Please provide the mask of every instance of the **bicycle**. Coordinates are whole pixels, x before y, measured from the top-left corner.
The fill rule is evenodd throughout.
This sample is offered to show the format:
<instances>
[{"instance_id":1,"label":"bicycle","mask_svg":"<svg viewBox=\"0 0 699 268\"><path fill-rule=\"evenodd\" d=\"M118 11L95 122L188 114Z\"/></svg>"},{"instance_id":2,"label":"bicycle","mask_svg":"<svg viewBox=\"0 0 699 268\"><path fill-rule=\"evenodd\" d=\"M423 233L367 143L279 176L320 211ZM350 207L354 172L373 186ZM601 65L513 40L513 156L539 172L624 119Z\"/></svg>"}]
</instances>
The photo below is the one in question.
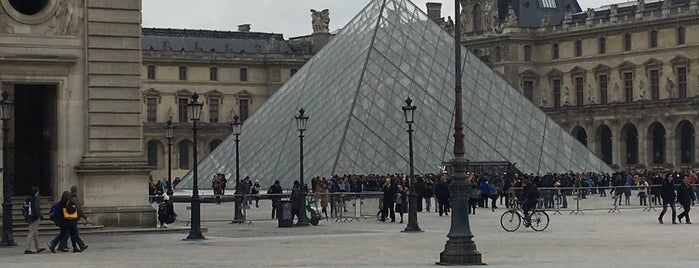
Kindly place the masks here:
<instances>
[{"instance_id":1,"label":"bicycle","mask_svg":"<svg viewBox=\"0 0 699 268\"><path fill-rule=\"evenodd\" d=\"M520 205L520 204L516 199L511 201L510 208L502 214L500 221L501 225L503 229L509 232L513 232L520 228L521 223L522 225L522 220L524 220L524 226L531 228L535 231L544 231L548 227L549 223L549 217L547 213L543 210L539 209L534 209L532 210L530 218L528 219L522 215Z\"/></svg>"}]
</instances>

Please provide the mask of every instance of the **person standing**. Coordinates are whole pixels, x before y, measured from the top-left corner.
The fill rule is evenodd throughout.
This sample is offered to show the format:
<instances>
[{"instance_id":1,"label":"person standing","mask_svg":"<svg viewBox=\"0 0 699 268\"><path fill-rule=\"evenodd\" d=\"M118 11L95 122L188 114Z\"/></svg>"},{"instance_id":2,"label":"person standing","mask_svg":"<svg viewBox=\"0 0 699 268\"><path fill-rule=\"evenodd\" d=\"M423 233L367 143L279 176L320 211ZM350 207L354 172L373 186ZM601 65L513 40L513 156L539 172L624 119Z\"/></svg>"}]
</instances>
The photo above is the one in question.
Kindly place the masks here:
<instances>
[{"instance_id":1,"label":"person standing","mask_svg":"<svg viewBox=\"0 0 699 268\"><path fill-rule=\"evenodd\" d=\"M675 199L676 197L672 174L667 175L667 179L662 182L660 189L660 193L662 197L663 205L663 209L660 214L658 218L659 223L663 225L663 217L667 210L668 204L671 208L672 212L672 224L676 224L676 218Z\"/></svg>"},{"instance_id":2,"label":"person standing","mask_svg":"<svg viewBox=\"0 0 699 268\"><path fill-rule=\"evenodd\" d=\"M395 199L396 189L390 178L385 178L385 182L381 188L383 192L383 204L381 212L381 217L380 221L385 222L387 216L390 216L391 222L395 222L394 199Z\"/></svg>"},{"instance_id":3,"label":"person standing","mask_svg":"<svg viewBox=\"0 0 699 268\"><path fill-rule=\"evenodd\" d=\"M329 202L328 189L327 181L325 177L323 177L321 181L317 184L316 189L316 193L318 194L321 206L321 211L324 215L326 219L328 218L327 207Z\"/></svg>"},{"instance_id":4,"label":"person standing","mask_svg":"<svg viewBox=\"0 0 699 268\"><path fill-rule=\"evenodd\" d=\"M444 172L441 181L437 181L434 187L434 193L437 200L438 206L438 210L439 216L446 215L448 216L448 204L450 197L450 193L447 182L449 176Z\"/></svg>"},{"instance_id":5,"label":"person standing","mask_svg":"<svg viewBox=\"0 0 699 268\"><path fill-rule=\"evenodd\" d=\"M39 189L36 187L31 187L32 193L25 202L25 205L27 205L27 213L25 213L25 219L28 224L28 232L26 241L26 245L25 249L24 254L31 254L40 253L46 249L44 248L40 248L38 236L38 227L40 222L43 218L41 211L40 203L38 199ZM36 252L31 250L32 244L36 250Z\"/></svg>"},{"instance_id":6,"label":"person standing","mask_svg":"<svg viewBox=\"0 0 699 268\"><path fill-rule=\"evenodd\" d=\"M403 223L404 217L404 213L407 213L407 208L406 210L407 204L407 194L406 189L402 186L404 185L398 185L398 188L395 201L395 212L399 213L400 219L400 223Z\"/></svg>"},{"instance_id":7,"label":"person standing","mask_svg":"<svg viewBox=\"0 0 699 268\"><path fill-rule=\"evenodd\" d=\"M304 204L303 196L301 195L301 191L302 189L298 180L293 181L293 185L291 193L291 198L290 196L292 207L292 215L291 220L293 221L294 217L296 217L298 221L299 219L300 211L301 209L305 209Z\"/></svg>"},{"instance_id":8,"label":"person standing","mask_svg":"<svg viewBox=\"0 0 699 268\"><path fill-rule=\"evenodd\" d=\"M278 208L281 197L283 190L280 184L280 180L275 180L274 184L270 186L267 193L271 196L269 197L272 201L272 219L275 219L278 215Z\"/></svg>"},{"instance_id":9,"label":"person standing","mask_svg":"<svg viewBox=\"0 0 699 268\"><path fill-rule=\"evenodd\" d=\"M678 215L678 220L681 224L682 218L686 218L685 223L687 224L691 224L689 213L692 204L695 198L693 194L692 188L690 184L690 180L688 176L684 176L682 182L677 190L677 200L683 207L684 211Z\"/></svg>"}]
</instances>

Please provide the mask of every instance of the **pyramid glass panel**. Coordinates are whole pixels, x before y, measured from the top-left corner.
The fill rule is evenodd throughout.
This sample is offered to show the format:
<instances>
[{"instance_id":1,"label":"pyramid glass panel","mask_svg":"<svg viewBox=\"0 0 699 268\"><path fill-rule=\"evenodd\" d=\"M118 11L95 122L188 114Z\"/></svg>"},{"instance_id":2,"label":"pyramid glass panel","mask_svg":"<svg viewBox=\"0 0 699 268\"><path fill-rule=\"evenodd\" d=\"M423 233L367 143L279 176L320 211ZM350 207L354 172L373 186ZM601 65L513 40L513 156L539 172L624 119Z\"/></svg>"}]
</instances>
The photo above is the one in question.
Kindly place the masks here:
<instances>
[{"instance_id":1,"label":"pyramid glass panel","mask_svg":"<svg viewBox=\"0 0 699 268\"><path fill-rule=\"evenodd\" d=\"M420 173L437 172L442 163L453 158L454 44L453 38L412 3L406 0L373 0L357 15L318 53L244 123L240 140L240 177L250 176L266 186L279 179L286 188L299 177L299 135L294 118L300 108L304 108L309 117L304 140L304 179L337 174L376 174L405 173L409 171L407 126L401 108L409 96L417 107L413 129L415 172ZM505 161L516 164L520 171L528 173L562 172L573 171L611 172L610 168L467 50L462 48L464 52L460 61L464 69L462 80L466 158L472 161ZM198 164L199 179L205 180L220 172L235 179L234 137L230 137ZM189 173L180 185L191 188L192 179Z\"/></svg>"}]
</instances>

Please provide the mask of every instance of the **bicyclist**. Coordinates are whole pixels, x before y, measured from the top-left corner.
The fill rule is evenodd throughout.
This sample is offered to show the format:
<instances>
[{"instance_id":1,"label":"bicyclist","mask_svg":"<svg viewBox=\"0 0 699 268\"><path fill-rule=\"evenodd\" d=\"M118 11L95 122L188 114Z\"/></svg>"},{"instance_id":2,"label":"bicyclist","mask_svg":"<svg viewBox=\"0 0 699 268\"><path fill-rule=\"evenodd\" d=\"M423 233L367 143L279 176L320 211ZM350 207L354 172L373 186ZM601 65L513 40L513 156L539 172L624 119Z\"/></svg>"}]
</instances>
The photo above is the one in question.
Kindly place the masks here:
<instances>
[{"instance_id":1,"label":"bicyclist","mask_svg":"<svg viewBox=\"0 0 699 268\"><path fill-rule=\"evenodd\" d=\"M530 219L530 210L531 206L536 206L538 197L538 190L535 184L528 179L524 179L522 182L522 194L521 198L522 202L522 209L527 223Z\"/></svg>"}]
</instances>

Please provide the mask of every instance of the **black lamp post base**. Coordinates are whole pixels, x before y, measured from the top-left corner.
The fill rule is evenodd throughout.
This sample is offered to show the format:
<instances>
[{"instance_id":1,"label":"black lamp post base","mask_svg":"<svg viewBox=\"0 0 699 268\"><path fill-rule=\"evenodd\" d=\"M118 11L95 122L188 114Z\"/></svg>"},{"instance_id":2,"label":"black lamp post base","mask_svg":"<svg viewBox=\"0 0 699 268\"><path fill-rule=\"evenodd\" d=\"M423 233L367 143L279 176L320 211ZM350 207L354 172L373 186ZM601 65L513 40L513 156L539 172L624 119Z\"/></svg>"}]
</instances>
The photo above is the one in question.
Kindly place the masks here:
<instances>
[{"instance_id":1,"label":"black lamp post base","mask_svg":"<svg viewBox=\"0 0 699 268\"><path fill-rule=\"evenodd\" d=\"M476 249L475 243L470 239L466 239L460 238L456 239L452 238L447 241L444 251L440 253L440 261L435 264L439 265L452 266L463 266L486 265L486 264L482 262L481 254Z\"/></svg>"},{"instance_id":2,"label":"black lamp post base","mask_svg":"<svg viewBox=\"0 0 699 268\"><path fill-rule=\"evenodd\" d=\"M242 197L237 196L235 197L234 212L234 218L231 223L241 224L245 222L245 215L244 217L241 209L242 207L242 201L243 203Z\"/></svg>"},{"instance_id":3,"label":"black lamp post base","mask_svg":"<svg viewBox=\"0 0 699 268\"><path fill-rule=\"evenodd\" d=\"M295 225L296 226L309 226L310 224L309 220L306 216L305 218L299 218L299 219Z\"/></svg>"},{"instance_id":4,"label":"black lamp post base","mask_svg":"<svg viewBox=\"0 0 699 268\"><path fill-rule=\"evenodd\" d=\"M200 233L194 233L190 232L190 234L184 239L182 239L186 241L197 240L203 240L207 239L203 236L203 234L199 232Z\"/></svg>"},{"instance_id":5,"label":"black lamp post base","mask_svg":"<svg viewBox=\"0 0 699 268\"><path fill-rule=\"evenodd\" d=\"M423 230L421 230L419 226L415 225L416 226L409 225L401 232L410 233L416 233L423 232Z\"/></svg>"}]
</instances>

